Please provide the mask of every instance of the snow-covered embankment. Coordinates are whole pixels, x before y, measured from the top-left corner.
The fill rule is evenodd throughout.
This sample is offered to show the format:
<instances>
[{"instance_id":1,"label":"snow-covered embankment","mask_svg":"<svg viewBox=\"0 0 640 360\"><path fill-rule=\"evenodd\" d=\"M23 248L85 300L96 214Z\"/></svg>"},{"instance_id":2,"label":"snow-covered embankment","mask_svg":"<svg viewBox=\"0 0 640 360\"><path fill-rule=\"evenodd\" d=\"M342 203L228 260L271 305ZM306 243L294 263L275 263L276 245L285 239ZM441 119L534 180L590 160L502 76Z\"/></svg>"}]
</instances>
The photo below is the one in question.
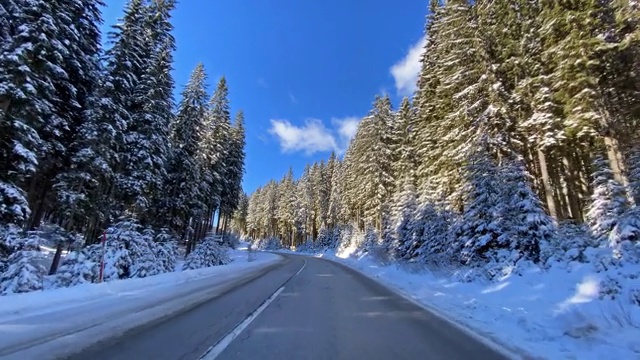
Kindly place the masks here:
<instances>
[{"instance_id":1,"label":"snow-covered embankment","mask_svg":"<svg viewBox=\"0 0 640 360\"><path fill-rule=\"evenodd\" d=\"M3 359L52 358L65 355L99 342L117 336L130 329L164 319L208 300L232 288L242 281L258 276L271 266L282 260L279 255L264 253L252 254L254 260L249 263L246 251L230 251L233 263L214 267L163 274L146 278L138 278L35 292L0 298L0 355Z\"/></svg>"}]
</instances>

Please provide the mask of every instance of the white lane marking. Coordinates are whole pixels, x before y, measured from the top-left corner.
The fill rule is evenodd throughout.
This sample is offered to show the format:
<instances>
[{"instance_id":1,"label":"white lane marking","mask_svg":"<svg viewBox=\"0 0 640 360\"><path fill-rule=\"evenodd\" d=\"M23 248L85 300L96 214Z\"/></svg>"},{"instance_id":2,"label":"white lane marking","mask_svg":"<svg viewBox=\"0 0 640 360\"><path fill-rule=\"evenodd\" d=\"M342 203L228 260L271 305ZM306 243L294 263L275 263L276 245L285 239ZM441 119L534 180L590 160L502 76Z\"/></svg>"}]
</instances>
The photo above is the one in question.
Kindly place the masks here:
<instances>
[{"instance_id":1,"label":"white lane marking","mask_svg":"<svg viewBox=\"0 0 640 360\"><path fill-rule=\"evenodd\" d=\"M238 335L260 314L263 310L267 308L270 303L284 290L284 286L282 286L269 298L257 309L235 328L221 340L213 346L208 349L198 360L212 360L219 356Z\"/></svg>"},{"instance_id":2,"label":"white lane marking","mask_svg":"<svg viewBox=\"0 0 640 360\"><path fill-rule=\"evenodd\" d=\"M284 289L286 287L282 286L271 295L266 301L244 320L222 339L208 349L198 360L213 360L217 358L245 328L263 311L269 306ZM307 261L305 259L303 266L290 279L298 275L307 265Z\"/></svg>"},{"instance_id":3,"label":"white lane marking","mask_svg":"<svg viewBox=\"0 0 640 360\"><path fill-rule=\"evenodd\" d=\"M307 261L303 259L304 263L303 265L298 271L292 278L296 276L301 273L304 268L306 267L307 263Z\"/></svg>"}]
</instances>

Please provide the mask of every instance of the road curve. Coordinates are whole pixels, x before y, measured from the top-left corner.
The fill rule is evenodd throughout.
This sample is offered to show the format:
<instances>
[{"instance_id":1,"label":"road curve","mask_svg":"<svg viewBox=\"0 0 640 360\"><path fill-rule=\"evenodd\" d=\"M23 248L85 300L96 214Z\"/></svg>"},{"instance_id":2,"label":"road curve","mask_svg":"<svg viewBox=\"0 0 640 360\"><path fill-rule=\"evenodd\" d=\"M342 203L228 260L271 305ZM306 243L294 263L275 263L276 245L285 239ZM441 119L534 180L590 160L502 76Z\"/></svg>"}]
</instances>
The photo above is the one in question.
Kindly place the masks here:
<instances>
[{"instance_id":1,"label":"road curve","mask_svg":"<svg viewBox=\"0 0 640 360\"><path fill-rule=\"evenodd\" d=\"M159 324L132 331L119 338L86 349L67 359L113 359L196 360L224 337L282 287L277 296L221 351L216 359L437 359L507 359L503 355L415 304L405 299L371 279L343 265L321 259L294 255L284 255L287 261L260 277L240 286L206 303Z\"/></svg>"}]
</instances>

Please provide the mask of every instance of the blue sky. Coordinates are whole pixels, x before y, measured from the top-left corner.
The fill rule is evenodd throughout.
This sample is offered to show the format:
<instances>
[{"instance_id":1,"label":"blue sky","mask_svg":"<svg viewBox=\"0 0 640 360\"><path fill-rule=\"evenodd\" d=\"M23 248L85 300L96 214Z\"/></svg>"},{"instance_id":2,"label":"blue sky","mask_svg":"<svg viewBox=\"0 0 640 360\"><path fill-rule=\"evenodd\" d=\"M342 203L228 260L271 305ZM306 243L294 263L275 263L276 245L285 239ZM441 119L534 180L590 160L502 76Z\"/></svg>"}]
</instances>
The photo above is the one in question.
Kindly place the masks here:
<instances>
[{"instance_id":1,"label":"blue sky","mask_svg":"<svg viewBox=\"0 0 640 360\"><path fill-rule=\"evenodd\" d=\"M344 151L349 137L353 135L359 119L369 111L376 94L388 93L397 105L402 95L412 92L419 67L418 61L429 0L405 0L391 2L387 0L180 0L174 13L173 21L177 46L174 75L179 92L196 64L201 61L207 70L211 92L222 74L228 81L232 111L244 110L247 128L246 169L243 186L249 193L272 178L280 179L291 165L298 177L307 163L328 158L331 150ZM120 18L126 0L108 0L103 12L105 30Z\"/></svg>"}]
</instances>

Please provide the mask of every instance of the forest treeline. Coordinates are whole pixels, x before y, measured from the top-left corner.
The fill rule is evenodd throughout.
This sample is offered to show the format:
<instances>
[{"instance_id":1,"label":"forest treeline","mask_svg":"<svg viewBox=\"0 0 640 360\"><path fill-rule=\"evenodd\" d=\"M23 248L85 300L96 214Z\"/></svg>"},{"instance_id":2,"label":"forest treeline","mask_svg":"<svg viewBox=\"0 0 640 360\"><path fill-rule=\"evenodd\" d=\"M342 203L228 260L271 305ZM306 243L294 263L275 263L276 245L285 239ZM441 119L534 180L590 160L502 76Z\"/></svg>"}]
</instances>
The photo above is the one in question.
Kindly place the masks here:
<instances>
[{"instance_id":1,"label":"forest treeline","mask_svg":"<svg viewBox=\"0 0 640 360\"><path fill-rule=\"evenodd\" d=\"M121 20L108 33L105 47L100 29L102 0L1 0L0 5L0 273L21 261L20 251L30 251L39 247L28 240L34 237L54 241L57 251L50 273L55 273L63 248L70 243L89 245L100 241L104 232L119 224L132 231L157 233L161 239L189 240L190 246L213 227L214 212L225 224L237 207L244 170L245 135L243 114L239 111L232 121L225 77L220 79L212 95L208 93L207 75L202 63L195 67L176 104L174 98L173 55L176 45L172 33L171 14L176 4L175 0L129 0Z\"/></svg>"},{"instance_id":2,"label":"forest treeline","mask_svg":"<svg viewBox=\"0 0 640 360\"><path fill-rule=\"evenodd\" d=\"M376 247L392 258L413 261L483 265L495 261L502 264L514 264L523 259L536 263L568 253L585 262L585 249L615 249L614 259L620 259L625 248L629 257L637 259L640 234L640 101L639 4L634 1L578 1L515 0L497 1L433 0L430 5L417 90L395 110L388 96L377 96L369 114L363 118L342 160L334 155L327 160L308 166L299 179L294 179L291 171L279 181L271 181L242 201L233 226L256 240L275 236L285 246L303 245L308 241L315 247L338 241L340 231L375 233Z\"/></svg>"}]
</instances>

